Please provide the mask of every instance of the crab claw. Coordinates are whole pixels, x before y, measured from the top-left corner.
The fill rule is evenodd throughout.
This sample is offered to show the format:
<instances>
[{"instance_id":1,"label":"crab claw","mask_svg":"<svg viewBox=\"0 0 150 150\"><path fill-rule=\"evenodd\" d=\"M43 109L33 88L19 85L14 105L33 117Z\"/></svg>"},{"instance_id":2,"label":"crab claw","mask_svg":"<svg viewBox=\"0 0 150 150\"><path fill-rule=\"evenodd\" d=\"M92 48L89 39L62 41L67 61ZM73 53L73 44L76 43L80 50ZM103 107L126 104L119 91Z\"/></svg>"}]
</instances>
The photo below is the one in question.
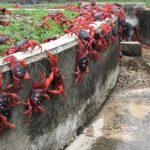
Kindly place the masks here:
<instances>
[{"instance_id":1,"label":"crab claw","mask_svg":"<svg viewBox=\"0 0 150 150\"><path fill-rule=\"evenodd\" d=\"M26 121L24 122L28 122L30 119L32 115L33 110L32 107L31 102L30 104L30 99L26 99L28 100L25 102L23 102L21 103L27 107L27 111L26 111L22 114L26 117Z\"/></svg>"},{"instance_id":2,"label":"crab claw","mask_svg":"<svg viewBox=\"0 0 150 150\"><path fill-rule=\"evenodd\" d=\"M17 49L15 45L11 46L9 49L5 50L4 49L3 55L10 55L17 52Z\"/></svg>"},{"instance_id":3,"label":"crab claw","mask_svg":"<svg viewBox=\"0 0 150 150\"><path fill-rule=\"evenodd\" d=\"M42 47L38 42L37 40L29 40L29 42L31 49L31 53L35 47L38 46L41 50L42 52Z\"/></svg>"},{"instance_id":4,"label":"crab claw","mask_svg":"<svg viewBox=\"0 0 150 150\"><path fill-rule=\"evenodd\" d=\"M100 55L98 51L94 50L91 52L91 55L95 62L96 61L100 58Z\"/></svg>"},{"instance_id":5,"label":"crab claw","mask_svg":"<svg viewBox=\"0 0 150 150\"><path fill-rule=\"evenodd\" d=\"M49 87L54 78L54 72L51 72L48 78L46 79L44 87L44 90L47 90Z\"/></svg>"},{"instance_id":6,"label":"crab claw","mask_svg":"<svg viewBox=\"0 0 150 150\"><path fill-rule=\"evenodd\" d=\"M13 63L17 61L17 58L15 56L11 55L12 56L8 56L3 59L3 63L6 62Z\"/></svg>"},{"instance_id":7,"label":"crab claw","mask_svg":"<svg viewBox=\"0 0 150 150\"><path fill-rule=\"evenodd\" d=\"M8 93L9 96L12 97L12 102L11 100L10 106L13 107L17 105L15 104L19 104L19 100L20 100L19 96L13 93Z\"/></svg>"},{"instance_id":8,"label":"crab claw","mask_svg":"<svg viewBox=\"0 0 150 150\"><path fill-rule=\"evenodd\" d=\"M45 94L44 93L44 97L46 100L50 100L50 99L49 95Z\"/></svg>"},{"instance_id":9,"label":"crab claw","mask_svg":"<svg viewBox=\"0 0 150 150\"><path fill-rule=\"evenodd\" d=\"M1 120L3 125L7 127L12 129L15 128L15 125L10 123L10 121L9 123L7 119L4 115L0 114L0 120Z\"/></svg>"},{"instance_id":10,"label":"crab claw","mask_svg":"<svg viewBox=\"0 0 150 150\"><path fill-rule=\"evenodd\" d=\"M56 67L59 60L58 56L54 54L53 54L46 50L47 54L47 58L51 66L52 67Z\"/></svg>"},{"instance_id":11,"label":"crab claw","mask_svg":"<svg viewBox=\"0 0 150 150\"><path fill-rule=\"evenodd\" d=\"M42 106L38 105L36 105L35 108L38 112L42 113L46 111L45 110Z\"/></svg>"},{"instance_id":12,"label":"crab claw","mask_svg":"<svg viewBox=\"0 0 150 150\"><path fill-rule=\"evenodd\" d=\"M60 94L62 94L66 101L66 95L65 97L64 91L65 89L63 85L59 85L58 87L57 85L57 90L49 90L47 91L51 94L57 95Z\"/></svg>"}]
</instances>

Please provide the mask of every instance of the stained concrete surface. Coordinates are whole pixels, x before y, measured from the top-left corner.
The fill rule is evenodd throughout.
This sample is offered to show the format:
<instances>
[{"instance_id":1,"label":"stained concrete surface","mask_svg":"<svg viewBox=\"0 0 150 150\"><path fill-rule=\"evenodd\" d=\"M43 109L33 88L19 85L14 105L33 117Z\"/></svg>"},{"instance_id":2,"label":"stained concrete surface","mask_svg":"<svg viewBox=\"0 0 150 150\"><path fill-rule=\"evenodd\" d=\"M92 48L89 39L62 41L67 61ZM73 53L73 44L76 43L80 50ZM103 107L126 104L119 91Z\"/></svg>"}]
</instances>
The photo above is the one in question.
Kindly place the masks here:
<instances>
[{"instance_id":1,"label":"stained concrete surface","mask_svg":"<svg viewBox=\"0 0 150 150\"><path fill-rule=\"evenodd\" d=\"M100 118L104 118L104 125L102 129L102 136L96 140L96 142L92 145L91 150L149 150L150 148L149 138L150 132L150 89L137 89L135 90L129 90L125 92L119 93L114 94L111 98L111 99L104 108L100 114Z\"/></svg>"}]
</instances>

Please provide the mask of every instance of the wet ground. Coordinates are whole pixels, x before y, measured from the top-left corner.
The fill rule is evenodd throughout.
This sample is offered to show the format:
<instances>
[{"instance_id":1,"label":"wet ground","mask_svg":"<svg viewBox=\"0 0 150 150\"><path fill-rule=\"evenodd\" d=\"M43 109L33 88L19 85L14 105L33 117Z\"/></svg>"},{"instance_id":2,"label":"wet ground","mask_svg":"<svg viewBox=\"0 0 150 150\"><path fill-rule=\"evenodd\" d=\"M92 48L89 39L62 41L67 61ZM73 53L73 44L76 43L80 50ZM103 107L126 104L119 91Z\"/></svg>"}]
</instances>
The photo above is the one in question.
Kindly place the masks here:
<instances>
[{"instance_id":1,"label":"wet ground","mask_svg":"<svg viewBox=\"0 0 150 150\"><path fill-rule=\"evenodd\" d=\"M102 128L102 136L97 139L91 147L90 149L93 150L150 150L150 144L149 140L150 132L150 89L138 89L134 90L129 90L125 92L119 93L115 93L108 102L107 104L99 115L100 118L104 120L104 125Z\"/></svg>"},{"instance_id":2,"label":"wet ground","mask_svg":"<svg viewBox=\"0 0 150 150\"><path fill-rule=\"evenodd\" d=\"M150 144L149 140L150 134L150 50L143 49L143 56L138 58L124 57L120 70L120 75L114 91L103 108L100 112L96 117L92 124L87 127L82 134L78 136L74 142L66 150L150 150Z\"/></svg>"}]
</instances>

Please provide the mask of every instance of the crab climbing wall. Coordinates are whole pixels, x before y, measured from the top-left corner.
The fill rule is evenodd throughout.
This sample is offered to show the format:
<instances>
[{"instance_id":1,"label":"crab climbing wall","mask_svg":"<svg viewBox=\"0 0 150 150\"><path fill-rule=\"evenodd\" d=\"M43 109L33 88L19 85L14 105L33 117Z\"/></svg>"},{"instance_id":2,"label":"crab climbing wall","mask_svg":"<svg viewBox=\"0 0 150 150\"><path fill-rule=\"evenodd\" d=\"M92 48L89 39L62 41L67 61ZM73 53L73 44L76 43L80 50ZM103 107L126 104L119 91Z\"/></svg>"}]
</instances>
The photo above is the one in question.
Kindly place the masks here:
<instances>
[{"instance_id":1,"label":"crab climbing wall","mask_svg":"<svg viewBox=\"0 0 150 150\"><path fill-rule=\"evenodd\" d=\"M81 132L85 124L92 118L102 105L111 91L115 85L119 72L118 53L118 49L119 45L118 38L114 41L114 44L109 46L107 50L101 53L101 58L96 62L92 62L89 64L90 72L84 76L84 81L76 85L74 82L74 73L76 61L76 55L77 43L76 39L64 36L50 44L46 44L45 46L51 46L49 47L45 47L46 49L58 54L60 60L58 66L60 69L60 71L65 77L64 83L65 87L66 100L60 95L52 96L50 101L44 101L42 105L46 112L42 113L33 113L31 118L29 122L25 124L23 114L27 110L23 107L15 107L12 113L12 117L10 120L11 123L15 123L16 127L15 129L8 129L3 136L0 141L0 149L5 150L13 149L22 150L45 150L49 149L54 150L63 148L67 144L72 141L75 135ZM40 81L41 72L44 71L48 75L50 71L50 67L49 64L45 58L45 52L40 53L40 48L38 54L38 50L33 51L29 58L28 53L23 55L27 55L28 70L30 75L31 76L38 81ZM8 87L8 83L12 83L11 73L9 70L7 65L1 64L0 67L3 74L4 86ZM23 81L24 88L25 90L20 91L19 95L22 101L26 100L29 94L32 85L32 81Z\"/></svg>"}]
</instances>

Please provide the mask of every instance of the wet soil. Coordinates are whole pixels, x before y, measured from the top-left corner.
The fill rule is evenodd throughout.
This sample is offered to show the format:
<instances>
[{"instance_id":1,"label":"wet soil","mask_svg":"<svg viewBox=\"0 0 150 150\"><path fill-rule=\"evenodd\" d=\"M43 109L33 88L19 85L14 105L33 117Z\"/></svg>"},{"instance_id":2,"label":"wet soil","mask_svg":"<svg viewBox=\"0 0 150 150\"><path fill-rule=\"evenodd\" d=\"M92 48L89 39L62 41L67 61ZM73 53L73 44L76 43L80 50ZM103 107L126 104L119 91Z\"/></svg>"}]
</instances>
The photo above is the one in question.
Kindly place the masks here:
<instances>
[{"instance_id":1,"label":"wet soil","mask_svg":"<svg viewBox=\"0 0 150 150\"><path fill-rule=\"evenodd\" d=\"M150 67L147 63L149 59L150 62L150 58L149 56L147 62L140 57L125 57L124 55L121 66L120 67L120 73L116 87L114 92L116 92L124 90L133 89L150 88ZM146 56L145 58L147 58Z\"/></svg>"}]
</instances>

